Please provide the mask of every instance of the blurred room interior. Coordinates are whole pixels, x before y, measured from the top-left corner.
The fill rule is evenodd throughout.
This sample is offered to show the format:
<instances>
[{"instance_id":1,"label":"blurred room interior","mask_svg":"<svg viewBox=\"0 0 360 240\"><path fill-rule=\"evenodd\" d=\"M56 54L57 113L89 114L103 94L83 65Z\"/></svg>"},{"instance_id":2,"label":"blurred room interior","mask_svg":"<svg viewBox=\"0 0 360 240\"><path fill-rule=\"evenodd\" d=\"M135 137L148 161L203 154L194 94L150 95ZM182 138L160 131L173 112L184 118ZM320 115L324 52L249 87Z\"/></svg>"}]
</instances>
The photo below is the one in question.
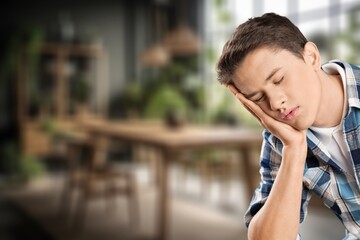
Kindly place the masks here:
<instances>
[{"instance_id":1,"label":"blurred room interior","mask_svg":"<svg viewBox=\"0 0 360 240\"><path fill-rule=\"evenodd\" d=\"M323 63L334 58L360 64L360 3L354 0L291 1L287 0L266 1L262 0L132 0L47 1L34 0L30 1L9 1L6 8L0 9L0 46L2 50L0 70L0 207L0 239L221 239L225 240L246 239L243 216L259 178L258 159L261 143L261 128L257 123L225 88L217 82L215 66L223 46L237 25L249 18L268 12L274 12L287 16L296 23L308 39L316 43L321 51ZM304 239L341 239L344 231L339 221L315 200L311 204L313 211L300 229Z\"/></svg>"}]
</instances>

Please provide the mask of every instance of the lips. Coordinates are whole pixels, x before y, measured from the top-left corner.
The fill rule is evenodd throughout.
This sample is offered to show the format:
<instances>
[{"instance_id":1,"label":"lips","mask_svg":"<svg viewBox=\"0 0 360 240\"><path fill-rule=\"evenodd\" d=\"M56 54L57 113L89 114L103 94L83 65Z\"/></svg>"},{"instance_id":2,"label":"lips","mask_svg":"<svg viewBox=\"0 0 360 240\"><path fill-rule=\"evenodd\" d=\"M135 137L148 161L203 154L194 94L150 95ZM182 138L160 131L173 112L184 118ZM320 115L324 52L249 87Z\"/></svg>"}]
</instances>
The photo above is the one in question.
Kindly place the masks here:
<instances>
[{"instance_id":1,"label":"lips","mask_svg":"<svg viewBox=\"0 0 360 240\"><path fill-rule=\"evenodd\" d=\"M295 107L293 108L288 110L283 113L280 114L280 118L283 120L289 121L295 118L297 115L299 107Z\"/></svg>"}]
</instances>

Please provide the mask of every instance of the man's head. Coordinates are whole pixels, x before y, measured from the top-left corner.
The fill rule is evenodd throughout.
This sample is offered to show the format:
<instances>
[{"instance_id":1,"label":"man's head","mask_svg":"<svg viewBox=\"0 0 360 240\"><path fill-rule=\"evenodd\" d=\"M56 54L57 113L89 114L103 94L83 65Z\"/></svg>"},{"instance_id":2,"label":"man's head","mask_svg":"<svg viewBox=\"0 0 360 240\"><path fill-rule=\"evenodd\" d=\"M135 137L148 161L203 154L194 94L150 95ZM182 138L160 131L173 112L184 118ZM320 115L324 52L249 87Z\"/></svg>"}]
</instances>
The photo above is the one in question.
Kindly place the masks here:
<instances>
[{"instance_id":1,"label":"man's head","mask_svg":"<svg viewBox=\"0 0 360 240\"><path fill-rule=\"evenodd\" d=\"M275 51L280 50L286 50L298 57L302 59L303 49L307 41L307 40L297 27L287 18L273 13L267 13L259 17L255 17L240 25L233 34L231 38L225 45L221 56L219 59L217 66L219 81L224 84L231 83L232 81L232 76L235 70L242 62L247 55L258 48L267 47Z\"/></svg>"},{"instance_id":2,"label":"man's head","mask_svg":"<svg viewBox=\"0 0 360 240\"><path fill-rule=\"evenodd\" d=\"M226 44L218 63L219 81L224 84L232 84L248 99L256 103L266 113L273 118L286 123L298 129L304 129L323 121L318 115L322 99L322 84L320 80L324 78L321 68L319 51L314 43L308 42L299 29L286 18L270 13L257 18L253 18L238 27L232 37Z\"/></svg>"}]
</instances>

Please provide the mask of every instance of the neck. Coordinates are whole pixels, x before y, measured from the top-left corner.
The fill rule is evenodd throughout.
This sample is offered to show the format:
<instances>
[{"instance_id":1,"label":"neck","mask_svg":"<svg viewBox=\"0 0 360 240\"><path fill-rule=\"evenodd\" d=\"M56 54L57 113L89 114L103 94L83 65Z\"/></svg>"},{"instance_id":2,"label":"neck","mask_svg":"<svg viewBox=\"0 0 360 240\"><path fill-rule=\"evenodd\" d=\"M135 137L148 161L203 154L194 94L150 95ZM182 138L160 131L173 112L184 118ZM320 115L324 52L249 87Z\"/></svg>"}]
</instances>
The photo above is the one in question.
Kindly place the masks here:
<instances>
[{"instance_id":1,"label":"neck","mask_svg":"<svg viewBox=\"0 0 360 240\"><path fill-rule=\"evenodd\" d=\"M321 105L319 108L319 113L317 119L314 124L314 126L319 127L334 127L341 123L342 118L344 103L344 93L342 80L340 75L329 75L322 71L318 72L321 85L322 89L321 98Z\"/></svg>"}]
</instances>

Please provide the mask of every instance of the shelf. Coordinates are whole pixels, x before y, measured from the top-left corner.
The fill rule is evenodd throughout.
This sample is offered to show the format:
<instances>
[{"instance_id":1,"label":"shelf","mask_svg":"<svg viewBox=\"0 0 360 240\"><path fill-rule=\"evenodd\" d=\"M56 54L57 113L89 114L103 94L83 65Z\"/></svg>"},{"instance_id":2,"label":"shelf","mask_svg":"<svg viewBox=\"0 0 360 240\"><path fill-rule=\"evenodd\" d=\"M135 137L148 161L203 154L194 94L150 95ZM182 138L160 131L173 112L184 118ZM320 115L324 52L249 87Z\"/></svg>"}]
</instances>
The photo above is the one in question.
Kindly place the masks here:
<instances>
[{"instance_id":1,"label":"shelf","mask_svg":"<svg viewBox=\"0 0 360 240\"><path fill-rule=\"evenodd\" d=\"M75 56L92 57L99 57L103 56L105 52L104 51L103 47L99 44L91 45L86 44L82 44L64 43L66 44L58 43L46 43L42 45L41 49L42 53L46 54L61 55Z\"/></svg>"},{"instance_id":2,"label":"shelf","mask_svg":"<svg viewBox=\"0 0 360 240\"><path fill-rule=\"evenodd\" d=\"M35 77L31 78L29 68L33 65L30 61L31 59L27 54L25 45L21 60L18 66L17 96L18 110L19 128L22 134L21 139L24 153L43 154L50 148L49 143L44 137L44 133L38 132L36 127L44 116L49 116L59 121L67 121L72 118L76 119L78 112L71 113L73 104L78 105L74 99L71 90L74 86L72 81L82 81L90 86L90 98L82 104L82 108L90 109L96 115L107 116L108 78L108 61L106 52L102 45L98 44L72 43L60 43L50 42L41 44L39 51L39 60L43 57L47 60L39 63ZM89 66L89 69L75 69L75 74L81 74L85 71L84 76L80 79L78 75L70 75L68 67L74 59L78 58L85 61L88 60L95 63ZM30 92L35 87L37 94L36 98L47 96L47 99L42 99L36 114L30 117ZM47 81L53 81L46 90L45 95L39 84L39 79L45 79L42 84ZM40 73L47 72L46 78ZM83 88L79 91L86 91ZM84 85L79 86L84 87Z\"/></svg>"}]
</instances>

